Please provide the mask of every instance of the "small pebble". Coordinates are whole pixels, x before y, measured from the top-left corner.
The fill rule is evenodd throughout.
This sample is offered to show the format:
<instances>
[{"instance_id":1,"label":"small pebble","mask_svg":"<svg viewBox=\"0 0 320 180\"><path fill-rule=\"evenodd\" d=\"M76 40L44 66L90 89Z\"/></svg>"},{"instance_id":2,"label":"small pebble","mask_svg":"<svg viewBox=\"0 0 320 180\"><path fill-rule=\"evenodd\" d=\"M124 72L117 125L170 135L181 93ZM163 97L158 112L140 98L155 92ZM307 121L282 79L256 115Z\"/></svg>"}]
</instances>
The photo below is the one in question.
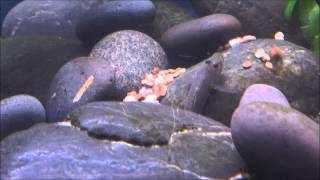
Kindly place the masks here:
<instances>
[{"instance_id":1,"label":"small pebble","mask_svg":"<svg viewBox=\"0 0 320 180\"><path fill-rule=\"evenodd\" d=\"M248 69L252 67L252 61L251 60L247 60L242 63L243 68Z\"/></svg>"},{"instance_id":2,"label":"small pebble","mask_svg":"<svg viewBox=\"0 0 320 180\"><path fill-rule=\"evenodd\" d=\"M274 38L277 40L284 40L284 34L281 32L276 32Z\"/></svg>"},{"instance_id":3,"label":"small pebble","mask_svg":"<svg viewBox=\"0 0 320 180\"><path fill-rule=\"evenodd\" d=\"M265 61L270 61L271 59L271 58L268 54L264 54L262 58L262 59L265 63Z\"/></svg>"},{"instance_id":4,"label":"small pebble","mask_svg":"<svg viewBox=\"0 0 320 180\"><path fill-rule=\"evenodd\" d=\"M265 49L260 48L258 49L257 49L255 53L255 57L260 59L261 58L266 54L264 50Z\"/></svg>"},{"instance_id":5,"label":"small pebble","mask_svg":"<svg viewBox=\"0 0 320 180\"><path fill-rule=\"evenodd\" d=\"M269 69L273 69L273 64L272 63L267 61L265 64L265 67Z\"/></svg>"}]
</instances>

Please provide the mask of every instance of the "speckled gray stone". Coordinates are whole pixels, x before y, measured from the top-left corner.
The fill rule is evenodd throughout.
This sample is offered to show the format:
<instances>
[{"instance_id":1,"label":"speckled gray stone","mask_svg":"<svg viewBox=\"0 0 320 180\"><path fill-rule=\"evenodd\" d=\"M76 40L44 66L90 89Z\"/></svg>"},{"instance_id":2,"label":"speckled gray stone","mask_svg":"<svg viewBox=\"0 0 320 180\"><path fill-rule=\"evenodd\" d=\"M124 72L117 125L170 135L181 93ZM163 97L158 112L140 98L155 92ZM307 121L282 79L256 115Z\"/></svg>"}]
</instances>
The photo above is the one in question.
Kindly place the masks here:
<instances>
[{"instance_id":1,"label":"speckled gray stone","mask_svg":"<svg viewBox=\"0 0 320 180\"><path fill-rule=\"evenodd\" d=\"M121 99L125 97L126 93L133 90L138 90L141 85L141 81L145 76L146 74L151 72L154 67L158 67L162 70L168 66L168 62L166 54L158 43L147 35L137 31L127 30L123 30L111 34L107 36L96 44L90 54L91 57L99 57L105 60L109 65L111 70L115 75L116 98Z\"/></svg>"},{"instance_id":2,"label":"speckled gray stone","mask_svg":"<svg viewBox=\"0 0 320 180\"><path fill-rule=\"evenodd\" d=\"M47 97L47 102L46 106L48 114L48 121L52 122L57 121L61 121L65 119L68 112L72 111L75 108L89 102L103 100L109 100L112 98L114 91L114 85L113 81L114 77L110 70L110 67L107 62L99 58L80 57L72 60L67 63L63 66L58 71L51 82ZM91 83L87 83L86 88L83 92L79 89L83 89L85 82L90 82L89 78L93 78L92 79ZM81 91L80 98L75 98Z\"/></svg>"},{"instance_id":3,"label":"speckled gray stone","mask_svg":"<svg viewBox=\"0 0 320 180\"><path fill-rule=\"evenodd\" d=\"M258 40L246 43L234 48L229 49L219 54L223 57L224 61L222 72L222 78L213 86L206 106L205 115L211 117L229 125L231 116L238 105L241 97L246 88L253 84L260 83L271 85L280 90L287 98L291 106L308 115L314 115L319 112L319 95L319 61L315 55L310 50L286 41L282 41L271 39L258 39ZM273 45L278 46L282 52L281 58L274 58L270 61L273 63L273 69L271 70L265 67L264 63L255 57L254 52L259 48L263 48L268 54ZM248 59L251 60L253 64L250 69L244 69L242 66L243 61Z\"/></svg>"},{"instance_id":4,"label":"speckled gray stone","mask_svg":"<svg viewBox=\"0 0 320 180\"><path fill-rule=\"evenodd\" d=\"M231 126L233 139L237 149L248 165L250 169L254 171L261 179L310 179L315 180L319 179L319 160L320 156L319 139L319 125L303 114L289 107L274 103L266 102L257 102L239 106L232 116Z\"/></svg>"},{"instance_id":5,"label":"speckled gray stone","mask_svg":"<svg viewBox=\"0 0 320 180\"><path fill-rule=\"evenodd\" d=\"M1 99L0 112L1 135L0 140L12 133L26 129L33 125L41 122L45 122L46 118L46 112L43 106L39 100L32 96L28 95L14 95L16 96L9 97L2 100Z\"/></svg>"}]
</instances>

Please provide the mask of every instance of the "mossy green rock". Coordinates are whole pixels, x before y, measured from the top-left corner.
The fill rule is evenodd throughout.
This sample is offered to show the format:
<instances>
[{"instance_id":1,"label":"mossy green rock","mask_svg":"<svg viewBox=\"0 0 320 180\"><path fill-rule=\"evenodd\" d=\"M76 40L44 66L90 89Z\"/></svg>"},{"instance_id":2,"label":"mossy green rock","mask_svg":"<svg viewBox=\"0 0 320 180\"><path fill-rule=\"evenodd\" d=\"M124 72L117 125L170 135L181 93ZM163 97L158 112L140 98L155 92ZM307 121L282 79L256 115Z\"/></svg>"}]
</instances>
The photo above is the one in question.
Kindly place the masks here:
<instances>
[{"instance_id":1,"label":"mossy green rock","mask_svg":"<svg viewBox=\"0 0 320 180\"><path fill-rule=\"evenodd\" d=\"M109 102L95 102L83 106L71 113L72 122L76 127L80 127L82 130L73 126L65 126L54 124L42 124L31 128L25 131L11 135L1 142L1 179L20 178L34 179L41 178L61 179L66 178L80 179L85 177L89 179L190 179L226 179L235 175L240 172L245 172L245 166L233 144L230 129L220 123L197 114L165 106L139 102L131 103ZM100 139L95 138L98 134Z\"/></svg>"},{"instance_id":2,"label":"mossy green rock","mask_svg":"<svg viewBox=\"0 0 320 180\"><path fill-rule=\"evenodd\" d=\"M249 104L241 105L233 114L231 123L232 135L237 149L248 165L257 175L263 179L319 179L319 160L320 156L319 141L319 125L300 112L289 107L274 103L266 102L257 102Z\"/></svg>"},{"instance_id":3,"label":"mossy green rock","mask_svg":"<svg viewBox=\"0 0 320 180\"><path fill-rule=\"evenodd\" d=\"M258 39L258 40L242 44L240 46L226 50L222 53L216 53L223 57L224 61L222 72L222 78L213 86L205 112L206 115L215 119L220 120L226 124L229 124L232 112L236 109L240 100L242 94L246 88L253 84L260 83L271 85L280 90L288 99L292 107L297 109L302 112L310 115L314 115L319 112L319 65L319 61L312 52L302 47L289 42L270 39ZM263 48L268 54L274 45L278 46L282 52L282 57L277 59L275 58L271 59L273 66L272 70L265 67L264 63L255 57L254 52L259 48ZM248 59L253 63L251 69L244 69L242 66L243 61Z\"/></svg>"},{"instance_id":4,"label":"mossy green rock","mask_svg":"<svg viewBox=\"0 0 320 180\"><path fill-rule=\"evenodd\" d=\"M60 67L68 61L79 56L86 56L88 52L78 41L68 40L57 38L8 38L6 39L1 39L1 98L2 98L18 94L29 94L36 97L45 105L45 101L47 92L51 80Z\"/></svg>"},{"instance_id":5,"label":"mossy green rock","mask_svg":"<svg viewBox=\"0 0 320 180\"><path fill-rule=\"evenodd\" d=\"M176 3L170 0L152 0L156 8L156 13L155 18L153 22L153 30L152 35L155 39L159 40L160 39L162 34L171 27L177 24L190 20L194 18L191 13L181 7Z\"/></svg>"}]
</instances>

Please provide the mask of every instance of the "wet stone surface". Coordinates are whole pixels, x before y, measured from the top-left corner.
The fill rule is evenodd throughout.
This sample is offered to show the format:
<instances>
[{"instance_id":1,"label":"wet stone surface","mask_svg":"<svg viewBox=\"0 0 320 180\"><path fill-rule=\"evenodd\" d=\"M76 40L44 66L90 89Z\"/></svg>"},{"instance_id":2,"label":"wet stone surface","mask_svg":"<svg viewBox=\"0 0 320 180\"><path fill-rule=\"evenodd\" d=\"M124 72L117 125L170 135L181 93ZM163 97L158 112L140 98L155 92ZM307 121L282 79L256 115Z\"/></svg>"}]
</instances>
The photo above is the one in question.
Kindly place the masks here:
<instances>
[{"instance_id":1,"label":"wet stone surface","mask_svg":"<svg viewBox=\"0 0 320 180\"><path fill-rule=\"evenodd\" d=\"M161 99L160 103L166 105L176 107L198 113L202 113L211 89L212 84L220 78L221 78L221 72L223 64L223 59L213 56L191 67L184 73L179 77L170 85L168 90L165 96Z\"/></svg>"},{"instance_id":2,"label":"wet stone surface","mask_svg":"<svg viewBox=\"0 0 320 180\"><path fill-rule=\"evenodd\" d=\"M67 114L68 113L77 107L90 102L95 101L108 100L112 99L114 92L114 85L113 81L114 77L111 73L110 68L105 60L97 58L81 57L72 60L67 63L62 67L59 70L52 80L50 86L47 97L47 101L46 106L48 114L48 121L50 122L61 121L65 119Z\"/></svg>"},{"instance_id":3,"label":"wet stone surface","mask_svg":"<svg viewBox=\"0 0 320 180\"><path fill-rule=\"evenodd\" d=\"M259 179L319 179L319 160L320 156L319 139L319 125L302 113L287 106L275 103L267 102L256 102L247 104L240 105L233 114L231 123L232 135L237 149L251 170L254 171Z\"/></svg>"},{"instance_id":4,"label":"wet stone surface","mask_svg":"<svg viewBox=\"0 0 320 180\"><path fill-rule=\"evenodd\" d=\"M87 11L92 8L96 6L101 0L94 0L86 1L82 0L76 1L70 1L40 0L42 1L34 0L25 0L27 1L22 1L9 12L3 22L2 31L3 37L56 37L77 40L75 29L75 27L80 20L80 17Z\"/></svg>"},{"instance_id":5,"label":"wet stone surface","mask_svg":"<svg viewBox=\"0 0 320 180\"><path fill-rule=\"evenodd\" d=\"M131 179L203 179L226 178L231 177L240 172L245 172L245 166L233 145L229 128L215 121L193 113L160 105L141 103L96 102L85 105L71 113L72 124L83 129L55 124L41 124L22 132L11 135L1 142L1 169L1 178L70 178L88 178ZM95 138L95 134L99 134L100 138ZM118 131L108 131L114 128Z\"/></svg>"},{"instance_id":6,"label":"wet stone surface","mask_svg":"<svg viewBox=\"0 0 320 180\"><path fill-rule=\"evenodd\" d=\"M222 44L223 44L232 37L237 36L241 29L241 23L234 17L230 15L226 14L215 14L187 21L176 25L170 28L162 35L161 40L161 44L168 53L169 56L175 56L171 58L173 63L180 65L189 63L187 62L181 62L181 64L179 62L173 62L177 59L176 56L197 57L194 59L189 59L193 61L198 62L206 58L208 54L214 51ZM190 65L195 62L189 62Z\"/></svg>"},{"instance_id":7,"label":"wet stone surface","mask_svg":"<svg viewBox=\"0 0 320 180\"><path fill-rule=\"evenodd\" d=\"M275 87L281 91L288 99L292 107L297 109L302 112L310 115L314 115L319 112L319 78L318 74L319 66L319 61L312 52L302 47L289 42L270 39L258 39L258 40L242 44L238 47L232 48L217 54L223 57L223 61L222 78L213 87L206 107L205 114L226 124L229 124L232 112L236 109L240 100L242 94L246 88L253 84L260 83L267 84ZM267 53L274 45L278 46L282 52L281 58L274 58L270 60L273 64L273 69L266 68L264 63L255 57L254 53L259 48L263 48ZM254 63L250 69L244 69L242 66L242 62L248 59Z\"/></svg>"}]
</instances>

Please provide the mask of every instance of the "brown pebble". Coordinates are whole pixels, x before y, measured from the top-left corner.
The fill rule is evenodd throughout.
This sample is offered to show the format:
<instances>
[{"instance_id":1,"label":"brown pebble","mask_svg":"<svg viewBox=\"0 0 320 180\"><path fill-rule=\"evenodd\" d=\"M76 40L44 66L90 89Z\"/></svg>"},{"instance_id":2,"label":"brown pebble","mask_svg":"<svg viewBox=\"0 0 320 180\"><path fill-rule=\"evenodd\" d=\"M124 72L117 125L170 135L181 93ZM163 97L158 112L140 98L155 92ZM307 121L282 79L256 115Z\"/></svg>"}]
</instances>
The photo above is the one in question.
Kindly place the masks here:
<instances>
[{"instance_id":1,"label":"brown pebble","mask_svg":"<svg viewBox=\"0 0 320 180\"><path fill-rule=\"evenodd\" d=\"M247 69L252 67L252 61L250 60L245 60L242 64L243 68Z\"/></svg>"}]
</instances>

